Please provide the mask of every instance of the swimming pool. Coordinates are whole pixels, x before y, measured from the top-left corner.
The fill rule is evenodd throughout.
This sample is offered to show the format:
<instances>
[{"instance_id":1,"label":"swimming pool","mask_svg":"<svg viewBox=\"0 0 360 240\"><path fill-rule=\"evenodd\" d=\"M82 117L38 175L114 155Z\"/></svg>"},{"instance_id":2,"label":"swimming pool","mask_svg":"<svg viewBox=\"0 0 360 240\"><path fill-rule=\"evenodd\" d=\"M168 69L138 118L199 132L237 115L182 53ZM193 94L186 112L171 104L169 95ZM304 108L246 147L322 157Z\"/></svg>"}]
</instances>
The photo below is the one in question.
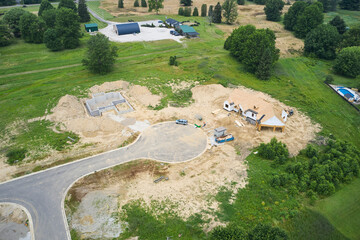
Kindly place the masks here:
<instances>
[{"instance_id":1,"label":"swimming pool","mask_svg":"<svg viewBox=\"0 0 360 240\"><path fill-rule=\"evenodd\" d=\"M348 90L344 88L338 88L338 91L342 93L342 94L348 98L354 98L354 94L353 94Z\"/></svg>"}]
</instances>

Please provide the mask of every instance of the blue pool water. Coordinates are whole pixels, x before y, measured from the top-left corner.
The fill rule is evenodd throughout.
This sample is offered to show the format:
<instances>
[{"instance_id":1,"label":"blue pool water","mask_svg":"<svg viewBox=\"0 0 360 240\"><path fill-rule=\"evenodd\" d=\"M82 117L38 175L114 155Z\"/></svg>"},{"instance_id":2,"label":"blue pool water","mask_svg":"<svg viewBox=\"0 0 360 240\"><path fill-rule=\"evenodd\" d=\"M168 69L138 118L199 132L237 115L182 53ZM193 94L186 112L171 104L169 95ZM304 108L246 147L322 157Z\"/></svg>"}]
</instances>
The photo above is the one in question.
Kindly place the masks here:
<instances>
[{"instance_id":1,"label":"blue pool water","mask_svg":"<svg viewBox=\"0 0 360 240\"><path fill-rule=\"evenodd\" d=\"M346 89L342 88L339 88L338 91L340 92L345 96L347 94L351 95L351 97L355 97L354 96L351 92Z\"/></svg>"}]
</instances>

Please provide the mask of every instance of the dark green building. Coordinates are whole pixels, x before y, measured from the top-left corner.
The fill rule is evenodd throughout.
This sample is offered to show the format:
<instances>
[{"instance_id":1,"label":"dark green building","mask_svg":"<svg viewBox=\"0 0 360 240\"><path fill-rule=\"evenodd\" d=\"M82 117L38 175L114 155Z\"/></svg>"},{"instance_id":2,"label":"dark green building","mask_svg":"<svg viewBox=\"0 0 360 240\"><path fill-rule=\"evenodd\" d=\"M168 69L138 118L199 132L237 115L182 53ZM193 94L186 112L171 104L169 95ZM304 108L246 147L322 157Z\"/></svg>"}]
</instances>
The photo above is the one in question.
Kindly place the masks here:
<instances>
[{"instance_id":1,"label":"dark green building","mask_svg":"<svg viewBox=\"0 0 360 240\"><path fill-rule=\"evenodd\" d=\"M89 24L85 24L85 28L87 32L93 32L98 31L98 25L95 23L91 23Z\"/></svg>"}]
</instances>

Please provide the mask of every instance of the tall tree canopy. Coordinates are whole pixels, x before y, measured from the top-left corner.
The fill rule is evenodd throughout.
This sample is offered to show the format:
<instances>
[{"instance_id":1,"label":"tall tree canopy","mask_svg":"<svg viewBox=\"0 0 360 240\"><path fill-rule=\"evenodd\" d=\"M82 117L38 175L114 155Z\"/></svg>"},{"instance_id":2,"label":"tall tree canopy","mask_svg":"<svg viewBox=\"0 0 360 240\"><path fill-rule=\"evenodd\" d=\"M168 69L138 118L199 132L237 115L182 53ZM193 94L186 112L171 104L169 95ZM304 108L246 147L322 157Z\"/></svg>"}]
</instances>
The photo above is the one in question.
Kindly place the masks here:
<instances>
[{"instance_id":1,"label":"tall tree canopy","mask_svg":"<svg viewBox=\"0 0 360 240\"><path fill-rule=\"evenodd\" d=\"M75 2L72 0L60 0L60 2L58 6L58 9L62 8L66 8L71 9L75 12L77 12L77 8Z\"/></svg>"},{"instance_id":2,"label":"tall tree canopy","mask_svg":"<svg viewBox=\"0 0 360 240\"><path fill-rule=\"evenodd\" d=\"M360 46L360 25L358 25L353 27L352 27L347 31L343 34L343 39L340 45L341 49L342 48L354 46Z\"/></svg>"},{"instance_id":3,"label":"tall tree canopy","mask_svg":"<svg viewBox=\"0 0 360 240\"><path fill-rule=\"evenodd\" d=\"M147 7L147 3L146 0L141 0L141 7L145 7L146 8Z\"/></svg>"},{"instance_id":4,"label":"tall tree canopy","mask_svg":"<svg viewBox=\"0 0 360 240\"><path fill-rule=\"evenodd\" d=\"M284 18L284 26L286 30L292 31L295 29L293 29L296 24L298 17L298 16L302 14L305 8L309 5L307 2L303 1L296 1L289 9L287 13L285 13Z\"/></svg>"},{"instance_id":5,"label":"tall tree canopy","mask_svg":"<svg viewBox=\"0 0 360 240\"><path fill-rule=\"evenodd\" d=\"M94 73L105 74L111 71L117 56L117 47L111 44L109 40L105 35L101 34L96 35L91 37L87 43L87 51L84 59L83 60L83 65L87 67L90 71Z\"/></svg>"},{"instance_id":6,"label":"tall tree canopy","mask_svg":"<svg viewBox=\"0 0 360 240\"><path fill-rule=\"evenodd\" d=\"M56 18L56 14L57 10L55 9L51 9L49 10L45 10L42 14L41 18L45 21L47 29L48 28L54 28L55 26Z\"/></svg>"},{"instance_id":7,"label":"tall tree canopy","mask_svg":"<svg viewBox=\"0 0 360 240\"><path fill-rule=\"evenodd\" d=\"M346 32L346 27L347 27L345 22L340 16L336 16L328 23L331 25L337 28L337 31L340 33L338 34L342 34Z\"/></svg>"},{"instance_id":8,"label":"tall tree canopy","mask_svg":"<svg viewBox=\"0 0 360 240\"><path fill-rule=\"evenodd\" d=\"M284 6L284 2L281 0L267 0L266 3L264 10L266 15L266 19L270 21L274 21L276 22L281 20L281 12Z\"/></svg>"},{"instance_id":9,"label":"tall tree canopy","mask_svg":"<svg viewBox=\"0 0 360 240\"><path fill-rule=\"evenodd\" d=\"M63 45L65 49L72 49L78 47L80 43L79 38L81 37L80 30L79 16L72 10L67 8L60 8L57 13L56 18L55 28L59 37L61 38L62 44Z\"/></svg>"},{"instance_id":10,"label":"tall tree canopy","mask_svg":"<svg viewBox=\"0 0 360 240\"><path fill-rule=\"evenodd\" d=\"M212 22L217 23L221 23L222 21L222 7L219 2L218 2L213 11L212 16Z\"/></svg>"},{"instance_id":11,"label":"tall tree canopy","mask_svg":"<svg viewBox=\"0 0 360 240\"><path fill-rule=\"evenodd\" d=\"M78 13L80 21L81 22L86 22L90 21L91 17L90 19L90 14L89 14L85 0L79 0L78 9Z\"/></svg>"},{"instance_id":12,"label":"tall tree canopy","mask_svg":"<svg viewBox=\"0 0 360 240\"><path fill-rule=\"evenodd\" d=\"M359 11L360 9L360 0L341 0L339 4L342 9L355 11Z\"/></svg>"},{"instance_id":13,"label":"tall tree canopy","mask_svg":"<svg viewBox=\"0 0 360 240\"><path fill-rule=\"evenodd\" d=\"M352 77L354 78L360 75L360 47L349 47L341 50L337 57L335 61L335 65L333 67L336 72L345 76Z\"/></svg>"},{"instance_id":14,"label":"tall tree canopy","mask_svg":"<svg viewBox=\"0 0 360 240\"><path fill-rule=\"evenodd\" d=\"M42 13L47 10L54 9L54 8L51 3L47 0L43 0L40 5L38 13L38 16L42 16Z\"/></svg>"},{"instance_id":15,"label":"tall tree canopy","mask_svg":"<svg viewBox=\"0 0 360 240\"><path fill-rule=\"evenodd\" d=\"M199 13L197 7L195 7L193 12L193 16L199 16Z\"/></svg>"},{"instance_id":16,"label":"tall tree canopy","mask_svg":"<svg viewBox=\"0 0 360 240\"><path fill-rule=\"evenodd\" d=\"M0 2L0 6L9 6L17 4L16 3L16 1L14 0L1 0Z\"/></svg>"},{"instance_id":17,"label":"tall tree canopy","mask_svg":"<svg viewBox=\"0 0 360 240\"><path fill-rule=\"evenodd\" d=\"M223 15L227 24L233 24L236 20L238 16L237 8L237 4L236 0L225 0L222 6L223 11Z\"/></svg>"},{"instance_id":18,"label":"tall tree canopy","mask_svg":"<svg viewBox=\"0 0 360 240\"><path fill-rule=\"evenodd\" d=\"M251 25L245 25L247 26L242 26L237 29L235 29L225 42L224 48L231 51L229 52L238 60L245 65L249 72L255 73L266 70L266 67L263 65L260 67L264 69L259 69L260 63L264 58L271 63L269 69L271 70L274 64L279 58L279 50L275 46L275 42L276 38L274 32L269 29L257 29ZM264 55L266 51L268 56Z\"/></svg>"},{"instance_id":19,"label":"tall tree canopy","mask_svg":"<svg viewBox=\"0 0 360 240\"><path fill-rule=\"evenodd\" d=\"M191 0L180 0L180 4L186 6L191 6L193 1Z\"/></svg>"},{"instance_id":20,"label":"tall tree canopy","mask_svg":"<svg viewBox=\"0 0 360 240\"><path fill-rule=\"evenodd\" d=\"M324 16L323 12L322 3L318 2L316 2L308 6L304 9L303 13L299 15L296 21L296 25L294 26L295 36L301 38L305 38L308 33L319 25L323 23Z\"/></svg>"},{"instance_id":21,"label":"tall tree canopy","mask_svg":"<svg viewBox=\"0 0 360 240\"><path fill-rule=\"evenodd\" d=\"M8 25L3 21L0 20L0 47L7 46L11 44L14 38L14 36L11 30Z\"/></svg>"},{"instance_id":22,"label":"tall tree canopy","mask_svg":"<svg viewBox=\"0 0 360 240\"><path fill-rule=\"evenodd\" d=\"M202 4L201 9L201 17L206 17L207 15L207 5L206 4Z\"/></svg>"},{"instance_id":23,"label":"tall tree canopy","mask_svg":"<svg viewBox=\"0 0 360 240\"><path fill-rule=\"evenodd\" d=\"M305 54L310 55L314 55L317 57L325 59L335 59L336 55L336 49L340 41L341 37L336 28L329 24L322 24L310 31L310 33L306 36L305 41L305 47L304 45Z\"/></svg>"},{"instance_id":24,"label":"tall tree canopy","mask_svg":"<svg viewBox=\"0 0 360 240\"><path fill-rule=\"evenodd\" d=\"M27 12L20 8L13 8L5 14L3 18L3 19L9 26L15 37L19 37L21 36L19 24L20 24L20 20L21 16L25 14Z\"/></svg>"},{"instance_id":25,"label":"tall tree canopy","mask_svg":"<svg viewBox=\"0 0 360 240\"><path fill-rule=\"evenodd\" d=\"M155 10L156 14L158 14L160 9L164 8L163 3L164 0L148 0L149 10L147 11L152 12L150 11Z\"/></svg>"}]
</instances>

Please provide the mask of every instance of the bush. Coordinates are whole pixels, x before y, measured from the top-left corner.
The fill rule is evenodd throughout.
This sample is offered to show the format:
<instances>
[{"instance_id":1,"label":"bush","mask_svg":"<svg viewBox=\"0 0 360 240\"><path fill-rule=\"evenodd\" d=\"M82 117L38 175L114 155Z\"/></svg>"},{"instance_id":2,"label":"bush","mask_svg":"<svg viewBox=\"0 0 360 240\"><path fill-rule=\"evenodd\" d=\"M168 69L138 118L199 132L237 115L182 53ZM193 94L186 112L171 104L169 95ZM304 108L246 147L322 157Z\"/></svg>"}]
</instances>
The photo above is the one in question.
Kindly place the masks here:
<instances>
[{"instance_id":1,"label":"bush","mask_svg":"<svg viewBox=\"0 0 360 240\"><path fill-rule=\"evenodd\" d=\"M139 7L140 5L139 4L139 0L135 0L134 3L133 7L134 6L135 7Z\"/></svg>"},{"instance_id":2,"label":"bush","mask_svg":"<svg viewBox=\"0 0 360 240\"><path fill-rule=\"evenodd\" d=\"M254 0L255 3L261 5L265 5L266 1L267 0Z\"/></svg>"},{"instance_id":3,"label":"bush","mask_svg":"<svg viewBox=\"0 0 360 240\"><path fill-rule=\"evenodd\" d=\"M360 46L360 25L358 25L353 27L352 27L347 31L343 34L343 39L340 45L341 48L343 48L355 46Z\"/></svg>"},{"instance_id":4,"label":"bush","mask_svg":"<svg viewBox=\"0 0 360 240\"><path fill-rule=\"evenodd\" d=\"M207 13L207 5L206 4L202 4L201 9L201 17L206 17Z\"/></svg>"},{"instance_id":5,"label":"bush","mask_svg":"<svg viewBox=\"0 0 360 240\"><path fill-rule=\"evenodd\" d=\"M330 84L334 82L334 79L332 75L327 75L325 79L325 83L328 84Z\"/></svg>"},{"instance_id":6,"label":"bush","mask_svg":"<svg viewBox=\"0 0 360 240\"><path fill-rule=\"evenodd\" d=\"M314 29L306 36L304 45L304 51L307 56L311 54L317 57L330 60L331 59L335 59L336 55L336 49L341 39L341 37L337 30L334 26L327 24L321 24Z\"/></svg>"},{"instance_id":7,"label":"bush","mask_svg":"<svg viewBox=\"0 0 360 240\"><path fill-rule=\"evenodd\" d=\"M169 61L169 65L171 66L175 65L173 66L178 66L178 62L176 60L177 57L175 56L170 56Z\"/></svg>"},{"instance_id":8,"label":"bush","mask_svg":"<svg viewBox=\"0 0 360 240\"><path fill-rule=\"evenodd\" d=\"M4 22L8 24L15 37L19 37L21 36L20 27L20 20L21 16L22 16L27 13L27 12L20 8L13 8L5 14L3 18Z\"/></svg>"},{"instance_id":9,"label":"bush","mask_svg":"<svg viewBox=\"0 0 360 240\"><path fill-rule=\"evenodd\" d=\"M294 25L295 36L301 38L305 38L308 33L319 25L323 23L323 21L324 17L322 4L320 2L316 2L308 6L307 6L301 14L297 17L295 27Z\"/></svg>"},{"instance_id":10,"label":"bush","mask_svg":"<svg viewBox=\"0 0 360 240\"><path fill-rule=\"evenodd\" d=\"M344 34L346 31L347 26L346 25L345 21L339 16L335 16L329 23L331 25L337 28L337 30L339 33L340 34Z\"/></svg>"},{"instance_id":11,"label":"bush","mask_svg":"<svg viewBox=\"0 0 360 240\"><path fill-rule=\"evenodd\" d=\"M184 5L185 6L191 6L192 4L192 0L180 0L180 4Z\"/></svg>"},{"instance_id":12,"label":"bush","mask_svg":"<svg viewBox=\"0 0 360 240\"><path fill-rule=\"evenodd\" d=\"M266 19L270 21L274 21L276 22L280 21L281 17L281 12L284 6L284 2L281 0L267 0L266 3L264 10L266 15Z\"/></svg>"},{"instance_id":13,"label":"bush","mask_svg":"<svg viewBox=\"0 0 360 240\"><path fill-rule=\"evenodd\" d=\"M288 31L292 31L295 29L293 29L296 24L298 17L298 16L302 14L304 10L308 5L308 3L304 1L296 1L289 9L287 13L285 13L284 18L284 25L285 29L290 30Z\"/></svg>"},{"instance_id":14,"label":"bush","mask_svg":"<svg viewBox=\"0 0 360 240\"><path fill-rule=\"evenodd\" d=\"M360 47L349 47L341 50L336 59L333 67L336 72L340 74L348 77L352 77L354 78L360 75Z\"/></svg>"},{"instance_id":15,"label":"bush","mask_svg":"<svg viewBox=\"0 0 360 240\"><path fill-rule=\"evenodd\" d=\"M278 158L283 157L288 158L289 153L287 148L286 145L280 142L278 142L276 138L272 138L270 142L266 144L262 143L260 145L258 149L258 155L266 159L273 160L278 157Z\"/></svg>"},{"instance_id":16,"label":"bush","mask_svg":"<svg viewBox=\"0 0 360 240\"><path fill-rule=\"evenodd\" d=\"M210 240L224 240L247 239L247 235L240 227L230 224L229 226L225 227L220 226L216 227L211 231L210 236Z\"/></svg>"},{"instance_id":17,"label":"bush","mask_svg":"<svg viewBox=\"0 0 360 240\"><path fill-rule=\"evenodd\" d=\"M23 161L21 160L25 159L27 151L26 149L14 149L7 152L6 157L8 158L7 163L9 163L11 165L18 162Z\"/></svg>"},{"instance_id":18,"label":"bush","mask_svg":"<svg viewBox=\"0 0 360 240\"><path fill-rule=\"evenodd\" d=\"M187 17L191 16L191 8L187 7L185 7L184 12L184 16L189 16Z\"/></svg>"},{"instance_id":19,"label":"bush","mask_svg":"<svg viewBox=\"0 0 360 240\"><path fill-rule=\"evenodd\" d=\"M60 38L58 33L55 29L49 28L51 29L46 30L44 34L44 42L47 48L51 50L52 51L58 51L63 49L63 46Z\"/></svg>"},{"instance_id":20,"label":"bush","mask_svg":"<svg viewBox=\"0 0 360 240\"><path fill-rule=\"evenodd\" d=\"M9 45L13 42L14 36L9 27L9 26L2 21L0 21L0 47L8 46Z\"/></svg>"},{"instance_id":21,"label":"bush","mask_svg":"<svg viewBox=\"0 0 360 240\"><path fill-rule=\"evenodd\" d=\"M183 8L179 8L178 13L178 15L183 16L184 16L184 9Z\"/></svg>"},{"instance_id":22,"label":"bush","mask_svg":"<svg viewBox=\"0 0 360 240\"><path fill-rule=\"evenodd\" d=\"M193 12L193 16L199 16L198 10L197 7L195 7Z\"/></svg>"},{"instance_id":23,"label":"bush","mask_svg":"<svg viewBox=\"0 0 360 240\"><path fill-rule=\"evenodd\" d=\"M141 0L141 7L145 7L146 8L147 7L147 3L146 0Z\"/></svg>"},{"instance_id":24,"label":"bush","mask_svg":"<svg viewBox=\"0 0 360 240\"><path fill-rule=\"evenodd\" d=\"M245 0L237 0L237 4L240 5L245 5Z\"/></svg>"}]
</instances>

